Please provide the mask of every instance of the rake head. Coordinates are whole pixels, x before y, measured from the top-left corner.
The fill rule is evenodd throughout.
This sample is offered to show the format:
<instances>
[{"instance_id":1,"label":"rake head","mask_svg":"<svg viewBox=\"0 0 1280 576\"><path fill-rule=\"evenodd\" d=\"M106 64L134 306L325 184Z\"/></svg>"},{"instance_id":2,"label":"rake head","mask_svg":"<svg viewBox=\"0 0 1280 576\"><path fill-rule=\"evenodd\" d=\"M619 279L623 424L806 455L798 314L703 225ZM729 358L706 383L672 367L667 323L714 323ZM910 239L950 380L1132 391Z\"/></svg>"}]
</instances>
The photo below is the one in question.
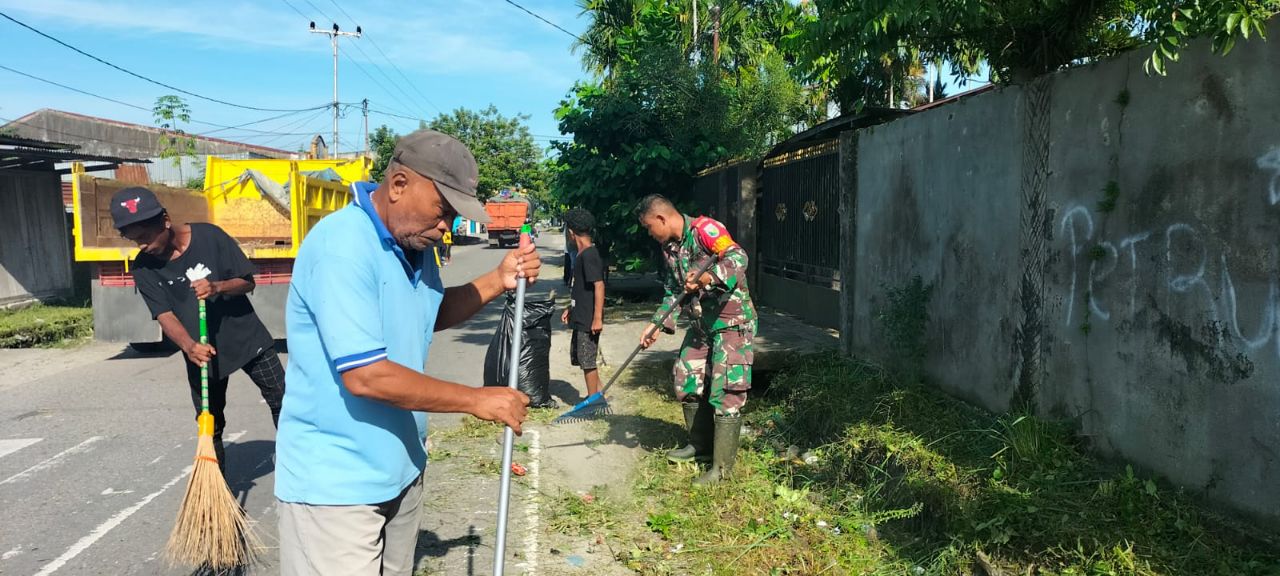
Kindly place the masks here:
<instances>
[{"instance_id":1,"label":"rake head","mask_svg":"<svg viewBox=\"0 0 1280 576\"><path fill-rule=\"evenodd\" d=\"M596 393L576 405L570 410L555 419L552 424L583 422L596 419L613 413L611 407L601 393Z\"/></svg>"}]
</instances>

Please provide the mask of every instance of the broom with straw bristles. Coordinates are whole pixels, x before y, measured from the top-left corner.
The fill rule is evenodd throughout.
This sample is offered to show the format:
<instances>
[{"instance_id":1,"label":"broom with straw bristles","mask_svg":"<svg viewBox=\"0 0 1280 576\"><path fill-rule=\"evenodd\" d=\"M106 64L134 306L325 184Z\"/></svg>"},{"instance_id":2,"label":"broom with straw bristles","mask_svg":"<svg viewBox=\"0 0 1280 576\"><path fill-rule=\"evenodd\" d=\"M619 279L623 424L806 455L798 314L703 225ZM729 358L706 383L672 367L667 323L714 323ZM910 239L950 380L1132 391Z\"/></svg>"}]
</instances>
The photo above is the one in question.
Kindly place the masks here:
<instances>
[{"instance_id":1,"label":"broom with straw bristles","mask_svg":"<svg viewBox=\"0 0 1280 576\"><path fill-rule=\"evenodd\" d=\"M201 412L198 418L198 439L196 457L185 495L167 545L166 554L171 563L216 569L234 568L252 563L261 545L253 533L243 509L229 488L220 470L213 442L215 424L213 415L209 411L208 386L208 362L201 369ZM200 344L208 344L205 299L199 299ZM188 278L193 281L207 277L210 271L202 265L187 271Z\"/></svg>"}]
</instances>

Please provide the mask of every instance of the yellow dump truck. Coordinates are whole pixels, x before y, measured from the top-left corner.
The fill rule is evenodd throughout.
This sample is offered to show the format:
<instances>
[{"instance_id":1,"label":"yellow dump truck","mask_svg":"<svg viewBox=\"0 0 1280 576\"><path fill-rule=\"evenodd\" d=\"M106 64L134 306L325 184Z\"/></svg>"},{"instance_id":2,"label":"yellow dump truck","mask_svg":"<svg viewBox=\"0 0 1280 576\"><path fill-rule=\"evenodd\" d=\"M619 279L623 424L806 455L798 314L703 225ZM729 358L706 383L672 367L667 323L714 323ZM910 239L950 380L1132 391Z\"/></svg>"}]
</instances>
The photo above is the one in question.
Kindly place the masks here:
<instances>
[{"instance_id":1,"label":"yellow dump truck","mask_svg":"<svg viewBox=\"0 0 1280 576\"><path fill-rule=\"evenodd\" d=\"M349 204L351 182L367 179L371 163L369 158L321 160L288 160L274 159L232 160L208 157L203 191L148 184L176 222L208 222L219 226L237 241L257 267L256 290L249 296L260 317L276 339L285 337L284 311L293 262L304 236L323 217ZM128 265L137 252L136 246L121 237L110 218L109 203L114 193L133 184L90 176L76 165L72 174L74 252L76 261L92 263L92 299L96 340L148 344L161 343L162 335L132 281Z\"/></svg>"}]
</instances>

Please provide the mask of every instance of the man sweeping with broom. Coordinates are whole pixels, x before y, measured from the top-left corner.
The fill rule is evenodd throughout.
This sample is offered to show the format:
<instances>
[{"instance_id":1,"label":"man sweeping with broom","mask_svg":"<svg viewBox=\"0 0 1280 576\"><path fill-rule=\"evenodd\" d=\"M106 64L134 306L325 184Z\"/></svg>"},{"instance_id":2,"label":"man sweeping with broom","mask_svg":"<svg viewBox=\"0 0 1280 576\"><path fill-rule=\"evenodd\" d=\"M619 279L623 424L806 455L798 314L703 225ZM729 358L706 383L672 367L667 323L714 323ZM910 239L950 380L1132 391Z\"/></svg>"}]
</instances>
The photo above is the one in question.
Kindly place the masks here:
<instances>
[{"instance_id":1,"label":"man sweeping with broom","mask_svg":"<svg viewBox=\"0 0 1280 576\"><path fill-rule=\"evenodd\" d=\"M274 423L278 418L284 390L284 371L274 349L274 341L258 317L246 295L254 289L253 267L233 238L212 223L174 223L151 190L136 186L116 192L109 207L115 225L124 237L138 245L140 252L131 266L135 285L166 337L181 348L187 359L187 374L198 421L197 454L185 496L167 546L167 555L174 563L218 569L240 566L252 560L256 545L244 512L225 482L226 460L222 440L228 378L242 368L260 390Z\"/></svg>"},{"instance_id":2,"label":"man sweeping with broom","mask_svg":"<svg viewBox=\"0 0 1280 576\"><path fill-rule=\"evenodd\" d=\"M519 276L533 283L542 265L532 244L508 253L497 268L467 284L444 289L432 252L457 214L482 223L489 220L476 194L478 168L470 151L458 140L433 130L419 130L399 140L380 184L357 183L352 186L353 204L326 217L307 235L296 260L287 308L289 348L288 385L277 442L276 496L280 502L280 563L284 576L409 576L413 570L422 504L427 412L465 413L508 425L518 434L527 412L528 396L510 388L474 388L433 378L424 373L433 333L460 324L504 292L516 288Z\"/></svg>"},{"instance_id":3,"label":"man sweeping with broom","mask_svg":"<svg viewBox=\"0 0 1280 576\"><path fill-rule=\"evenodd\" d=\"M666 198L655 194L643 198L636 210L640 223L662 247L668 274L664 301L641 336L641 347L648 348L658 339L660 332L675 333L676 317L665 314L679 302L684 293L694 294L682 311L690 325L673 372L675 393L682 406L690 440L687 446L667 453L672 462L712 461L710 469L694 481L696 485L714 483L729 476L735 463L741 425L741 412L751 385L752 346L757 323L756 312L749 293L746 278L748 259L745 251L732 240L722 223L707 217L693 218L683 214ZM718 259L705 273L695 277L695 273L707 259Z\"/></svg>"}]
</instances>

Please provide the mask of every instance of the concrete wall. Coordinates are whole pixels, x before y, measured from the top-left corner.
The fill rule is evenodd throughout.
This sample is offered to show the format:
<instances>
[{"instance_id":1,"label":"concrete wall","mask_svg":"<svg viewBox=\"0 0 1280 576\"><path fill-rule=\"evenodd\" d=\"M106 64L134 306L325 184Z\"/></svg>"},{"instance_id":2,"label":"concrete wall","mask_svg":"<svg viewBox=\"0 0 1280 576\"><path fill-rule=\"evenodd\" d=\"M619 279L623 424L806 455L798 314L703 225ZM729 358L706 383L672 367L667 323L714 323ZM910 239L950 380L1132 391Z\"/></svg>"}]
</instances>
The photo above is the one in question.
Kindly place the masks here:
<instances>
[{"instance_id":1,"label":"concrete wall","mask_svg":"<svg viewBox=\"0 0 1280 576\"><path fill-rule=\"evenodd\" d=\"M72 287L68 233L59 177L51 172L34 172L8 170L0 172L0 305L70 295Z\"/></svg>"},{"instance_id":2,"label":"concrete wall","mask_svg":"<svg viewBox=\"0 0 1280 576\"><path fill-rule=\"evenodd\" d=\"M857 133L856 221L853 244L850 350L878 353L874 319L887 287L901 286L916 273L936 286L930 309L928 374L940 387L993 409L1006 410L1017 396L1033 399L1040 413L1072 418L1100 451L1129 460L1228 507L1271 523L1280 523L1280 311L1280 74L1280 44L1254 41L1239 44L1228 58L1210 54L1204 43L1194 44L1164 78L1148 76L1141 69L1146 50L1042 79L1031 85L1002 89ZM1115 209L1099 205L1109 187L1118 192ZM1272 39L1280 35L1280 22L1271 24Z\"/></svg>"}]
</instances>

